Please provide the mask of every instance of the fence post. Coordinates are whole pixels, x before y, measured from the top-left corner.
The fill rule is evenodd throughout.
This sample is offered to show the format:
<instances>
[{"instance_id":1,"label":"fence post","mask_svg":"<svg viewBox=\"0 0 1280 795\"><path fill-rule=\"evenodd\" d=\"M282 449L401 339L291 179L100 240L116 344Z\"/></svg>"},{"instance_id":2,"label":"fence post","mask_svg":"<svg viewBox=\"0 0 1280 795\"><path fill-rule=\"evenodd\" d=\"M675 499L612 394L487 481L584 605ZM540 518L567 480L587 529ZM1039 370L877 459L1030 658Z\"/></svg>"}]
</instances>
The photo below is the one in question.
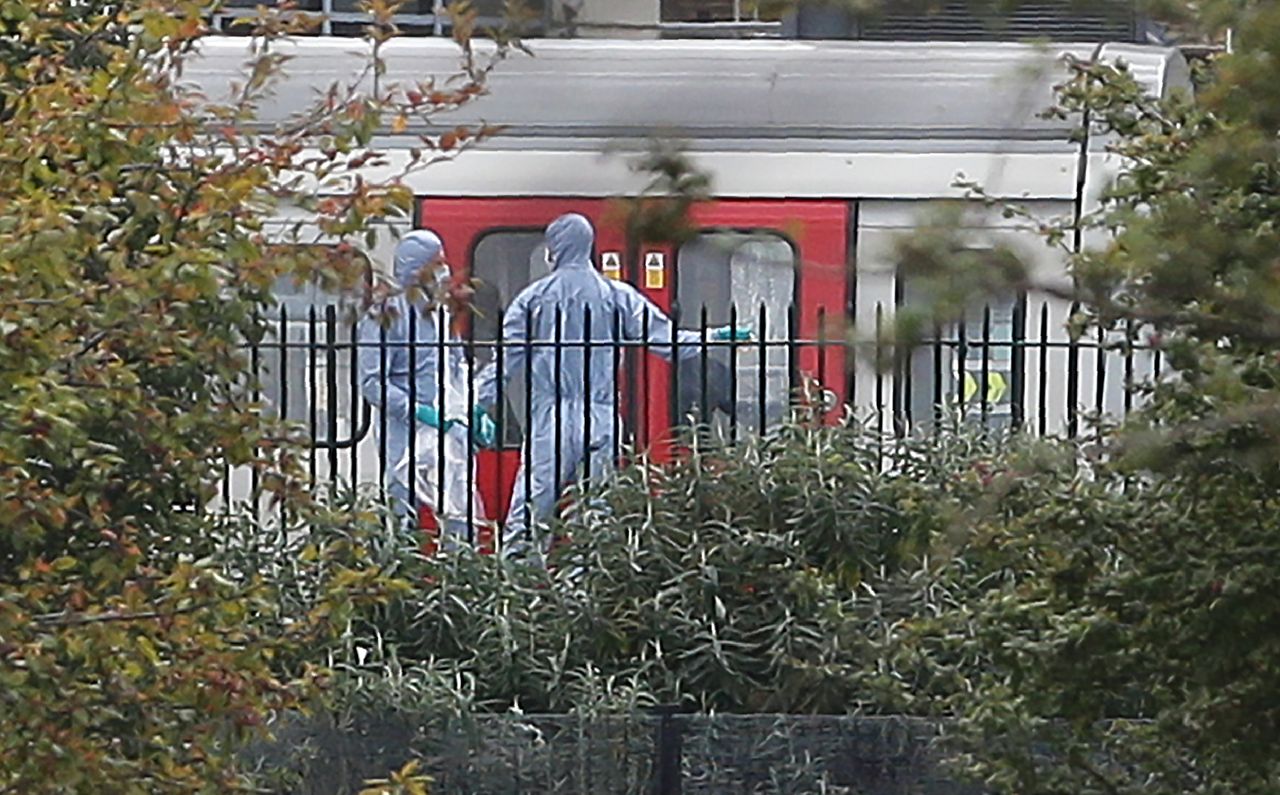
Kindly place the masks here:
<instances>
[{"instance_id":1,"label":"fence post","mask_svg":"<svg viewBox=\"0 0 1280 795\"><path fill-rule=\"evenodd\" d=\"M307 410L308 434L309 443L308 450L308 468L310 489L314 492L318 482L318 454L316 443L319 431L318 426L318 408L319 398L318 365L319 339L317 329L317 313L315 304L308 307L308 323L307 344L308 354L304 360L308 369L307 379L308 389L306 395L308 403Z\"/></svg>"},{"instance_id":2,"label":"fence post","mask_svg":"<svg viewBox=\"0 0 1280 795\"><path fill-rule=\"evenodd\" d=\"M1068 437L1072 439L1077 438L1079 421L1077 403L1079 388L1079 337L1074 329L1070 329L1067 346L1068 358L1067 368L1066 409L1068 425ZM1068 316L1068 325L1080 310L1080 302L1072 302Z\"/></svg>"},{"instance_id":3,"label":"fence post","mask_svg":"<svg viewBox=\"0 0 1280 795\"><path fill-rule=\"evenodd\" d=\"M673 704L657 705L653 711L659 718L655 733L655 750L654 795L679 795L682 791L682 754L683 748L682 721L677 712L678 706Z\"/></svg>"},{"instance_id":4,"label":"fence post","mask_svg":"<svg viewBox=\"0 0 1280 795\"><path fill-rule=\"evenodd\" d=\"M337 316L336 307L331 304L325 307L325 350L327 375L325 384L327 405L326 428L328 447L328 484L331 497L336 491L339 478L338 463L339 454L338 441L338 415ZM350 410L352 415L351 429L350 434L354 442L355 423L354 418L355 408L354 403Z\"/></svg>"}]
</instances>

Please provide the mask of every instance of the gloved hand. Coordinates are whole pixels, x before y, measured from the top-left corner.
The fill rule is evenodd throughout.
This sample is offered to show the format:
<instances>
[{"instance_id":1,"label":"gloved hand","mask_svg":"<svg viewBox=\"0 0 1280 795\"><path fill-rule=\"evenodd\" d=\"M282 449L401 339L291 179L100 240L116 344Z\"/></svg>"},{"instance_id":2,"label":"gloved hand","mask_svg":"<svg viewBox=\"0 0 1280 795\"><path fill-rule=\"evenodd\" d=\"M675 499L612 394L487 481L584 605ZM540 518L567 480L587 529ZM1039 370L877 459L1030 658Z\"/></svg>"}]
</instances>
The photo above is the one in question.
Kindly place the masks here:
<instances>
[{"instance_id":1,"label":"gloved hand","mask_svg":"<svg viewBox=\"0 0 1280 795\"><path fill-rule=\"evenodd\" d=\"M730 326L723 326L710 331L708 339L712 341L754 341L755 337L751 326L734 328Z\"/></svg>"},{"instance_id":2,"label":"gloved hand","mask_svg":"<svg viewBox=\"0 0 1280 795\"><path fill-rule=\"evenodd\" d=\"M431 427L441 428L447 432L456 422L451 419L442 419L437 409L434 405L424 404L417 407L415 414L417 420Z\"/></svg>"},{"instance_id":3,"label":"gloved hand","mask_svg":"<svg viewBox=\"0 0 1280 795\"><path fill-rule=\"evenodd\" d=\"M496 446L497 438L497 425L490 417L487 411L481 405L475 405L472 414L471 428L472 436L476 444L483 448L490 448Z\"/></svg>"}]
</instances>

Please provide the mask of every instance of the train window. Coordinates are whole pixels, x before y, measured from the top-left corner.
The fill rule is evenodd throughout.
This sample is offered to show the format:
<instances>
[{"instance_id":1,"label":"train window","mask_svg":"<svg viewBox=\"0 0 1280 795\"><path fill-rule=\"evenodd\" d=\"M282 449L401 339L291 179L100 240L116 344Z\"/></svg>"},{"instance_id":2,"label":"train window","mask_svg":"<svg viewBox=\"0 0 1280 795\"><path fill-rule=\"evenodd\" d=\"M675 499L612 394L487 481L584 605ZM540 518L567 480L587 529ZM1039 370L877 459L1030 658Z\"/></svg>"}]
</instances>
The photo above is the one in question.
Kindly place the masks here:
<instances>
[{"instance_id":1,"label":"train window","mask_svg":"<svg viewBox=\"0 0 1280 795\"><path fill-rule=\"evenodd\" d=\"M284 275L273 285L278 308L257 354L261 398L266 408L291 421L304 423L317 447L349 446L360 440L369 429L368 409L358 395L358 379L353 342L354 312L362 297L360 291L329 290L315 281L300 281ZM362 269L366 282L372 276L368 258L360 251L339 254L336 247L316 247L328 249L328 256L350 257L349 265ZM287 249L308 248L312 246L291 246ZM282 246L282 255L288 256L288 250Z\"/></svg>"},{"instance_id":2,"label":"train window","mask_svg":"<svg viewBox=\"0 0 1280 795\"><path fill-rule=\"evenodd\" d=\"M724 22L757 22L763 19L777 19L781 12L775 11L761 10L758 3L743 3L738 0L661 0L660 6L662 22L694 22L701 23Z\"/></svg>"},{"instance_id":3,"label":"train window","mask_svg":"<svg viewBox=\"0 0 1280 795\"><path fill-rule=\"evenodd\" d=\"M684 329L699 329L705 312L707 326L727 325L735 316L739 326L749 324L768 347L762 364L758 345L744 344L733 351L726 347L708 347L704 383L702 357L684 361L679 368L676 416L682 418L701 414L705 392L709 423L723 434L730 419L747 428L759 427L762 408L765 424L775 424L785 417L788 402L791 366L787 344L789 313L796 292L796 250L784 236L772 231L747 232L714 230L704 232L680 247L677 258L676 297L681 313L679 324ZM762 366L765 386L763 395L760 390Z\"/></svg>"},{"instance_id":4,"label":"train window","mask_svg":"<svg viewBox=\"0 0 1280 795\"><path fill-rule=\"evenodd\" d=\"M523 288L549 272L543 230L490 231L477 242L472 255L471 274L475 284L473 330L476 342L492 342L500 338L499 316ZM521 442L521 426L525 417L527 381L523 374L508 385L503 406L498 408L503 447L518 447ZM478 369L494 359L494 348L483 345L476 348L475 364Z\"/></svg>"},{"instance_id":5,"label":"train window","mask_svg":"<svg viewBox=\"0 0 1280 795\"><path fill-rule=\"evenodd\" d=\"M1012 422L1016 382L1014 371L1020 358L1018 348L1024 336L1018 312L1023 297L1017 294L999 295L966 309L963 319L941 325L937 335L927 334L929 341L913 350L909 365L910 389L907 397L909 416L916 427L932 428L938 412L959 413L967 421L983 422L990 427L1008 427ZM930 299L908 281L903 285L902 301L905 306L925 306Z\"/></svg>"}]
</instances>

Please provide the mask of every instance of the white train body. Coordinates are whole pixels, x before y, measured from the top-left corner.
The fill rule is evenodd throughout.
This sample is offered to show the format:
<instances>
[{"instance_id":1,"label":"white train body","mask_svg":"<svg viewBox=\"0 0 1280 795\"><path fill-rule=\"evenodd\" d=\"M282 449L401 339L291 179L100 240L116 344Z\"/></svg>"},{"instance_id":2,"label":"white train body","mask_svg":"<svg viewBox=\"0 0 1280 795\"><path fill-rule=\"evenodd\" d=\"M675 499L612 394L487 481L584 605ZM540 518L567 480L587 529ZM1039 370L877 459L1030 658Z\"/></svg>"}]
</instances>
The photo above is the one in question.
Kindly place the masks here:
<instances>
[{"instance_id":1,"label":"white train body","mask_svg":"<svg viewBox=\"0 0 1280 795\"><path fill-rule=\"evenodd\" d=\"M621 258L621 271L667 310L678 303L692 319L709 294L764 307L766 325L782 329L788 304L798 307L791 333L812 339L821 319L845 318L851 337L869 338L912 293L895 269L892 250L896 237L911 231L934 202L965 197L957 178L978 181L991 196L1024 204L1043 216L1076 217L1091 211L1120 168L1096 133L1072 141L1080 121L1041 118L1066 74L1063 57L1125 62L1151 94L1162 96L1188 85L1187 65L1177 50L1144 46L762 41L638 41L548 40L529 42L535 57L515 55L492 72L489 95L439 119L439 129L384 130L375 143L388 153L388 165L368 170L373 179L399 170L421 133L481 122L504 125L504 133L455 159L412 174L406 181L418 198L414 221L388 224L397 233L415 225L435 230L445 240L453 266L503 284L497 303L537 274L527 255L540 227L564 210L584 211L600 228L597 257ZM1088 411L1122 414L1132 403L1124 384L1150 376L1158 365L1152 355L1104 353L1091 344L1073 348L1065 325L1071 306L1046 292L1030 292L989 310L986 335L1012 344L984 364L962 348L922 354L896 371L878 373L869 354L801 354L799 366L843 401L888 429L926 424L939 394L972 400L976 367L992 401L983 415L1011 417L1037 433L1079 432ZM711 175L717 200L697 217L712 236L728 229L761 234L775 243L734 253L729 263L699 266L725 283L709 288L679 265L697 250L638 246L611 230L606 199L639 193L648 177L630 169L631 158L653 135L681 139L697 167ZM316 478L378 479L377 417L353 392L349 347L334 355L321 347L272 366L289 383L286 410L317 433ZM332 82L349 82L367 57L359 41L317 38L281 45L291 59L273 97L261 106L261 123L272 124L304 109ZM1019 247L1045 285L1066 285L1065 254L1046 245L1035 233L974 203L970 221L974 247L1005 243ZM406 85L457 73L458 48L440 39L401 39L386 45L384 81ZM242 38L209 38L184 77L215 100L240 76L247 51ZM394 235L385 235L369 258L380 271L388 268ZM324 296L287 298L292 317L303 320L309 304L330 301ZM790 281L777 269L781 240L791 247ZM309 341L309 325L295 320L285 333L300 344ZM671 420L670 406L663 415L641 407L639 425ZM743 366L744 381L759 382L759 358ZM775 362L766 354L766 391L772 391ZM750 262L767 263L773 276L753 276ZM322 360L313 392L311 358ZM281 402L279 385L265 397ZM249 489L240 477L231 491ZM520 272L507 278L505 261Z\"/></svg>"}]
</instances>

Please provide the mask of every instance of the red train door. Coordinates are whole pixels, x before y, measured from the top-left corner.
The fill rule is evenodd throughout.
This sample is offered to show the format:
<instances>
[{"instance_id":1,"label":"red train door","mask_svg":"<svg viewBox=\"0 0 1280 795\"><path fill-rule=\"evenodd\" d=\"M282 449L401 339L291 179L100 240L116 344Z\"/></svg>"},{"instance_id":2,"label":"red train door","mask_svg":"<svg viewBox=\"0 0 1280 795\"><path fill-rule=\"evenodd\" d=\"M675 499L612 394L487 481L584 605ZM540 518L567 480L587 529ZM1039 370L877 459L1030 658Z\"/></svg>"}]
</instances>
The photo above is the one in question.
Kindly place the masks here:
<instances>
[{"instance_id":1,"label":"red train door","mask_svg":"<svg viewBox=\"0 0 1280 795\"><path fill-rule=\"evenodd\" d=\"M664 313L674 314L681 329L694 330L731 324L751 327L760 342L708 347L708 362L695 357L676 369L656 356L629 350L621 373L619 407L635 443L665 456L673 420L714 402L720 411L717 421L731 433L759 428L783 419L799 378L815 379L839 401L844 401L843 346L817 343L839 338L832 326L844 316L846 304L846 205L839 202L781 201L721 201L696 208L693 218L702 231L680 247L639 245L635 262L627 262L629 250L620 218L607 200L564 198L427 198L420 201L420 225L439 234L454 272L467 273L478 283L471 333L481 343L499 338L497 316L523 287L547 272L543 246L544 227L562 213L579 212L591 220L597 229L594 261L609 277L627 278ZM499 413L505 415L499 449L478 452L478 486L489 519L505 519L519 462L523 387L514 383ZM476 348L476 366L483 366L493 352L482 345ZM711 370L724 375L711 390ZM482 548L492 548L492 540L481 539Z\"/></svg>"},{"instance_id":2,"label":"red train door","mask_svg":"<svg viewBox=\"0 0 1280 795\"><path fill-rule=\"evenodd\" d=\"M821 389L836 407L845 401L843 322L847 306L848 266L846 262L848 208L844 202L725 200L696 207L692 217L700 232L680 246L641 246L637 286L662 309L676 315L679 328L696 332L730 324L753 329L755 342L707 345L706 363L700 354L675 368L650 356L642 383L650 399L640 398L646 415L639 440L664 455L666 430L693 415L725 436L761 429L782 420L795 397Z\"/></svg>"}]
</instances>

